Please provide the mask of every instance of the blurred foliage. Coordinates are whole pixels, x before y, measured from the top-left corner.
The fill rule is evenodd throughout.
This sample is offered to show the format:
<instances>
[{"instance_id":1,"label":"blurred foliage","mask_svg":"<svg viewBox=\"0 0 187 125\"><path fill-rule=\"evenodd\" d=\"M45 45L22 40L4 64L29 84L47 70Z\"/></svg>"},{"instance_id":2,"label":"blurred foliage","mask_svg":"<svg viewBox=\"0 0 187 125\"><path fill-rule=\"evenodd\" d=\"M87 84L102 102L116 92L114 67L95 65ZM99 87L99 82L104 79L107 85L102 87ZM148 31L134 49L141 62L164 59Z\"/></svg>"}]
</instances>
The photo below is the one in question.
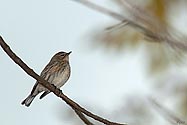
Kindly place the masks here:
<instances>
[{"instance_id":1,"label":"blurred foliage","mask_svg":"<svg viewBox=\"0 0 187 125\"><path fill-rule=\"evenodd\" d=\"M183 116L183 120L186 116L187 118L187 82L186 75L182 74L183 73L173 72L175 73L171 73L163 74L161 78L157 80L157 84L155 86L156 90L159 94L164 95L165 100L172 100L174 106L173 106L176 112L177 112Z\"/></svg>"},{"instance_id":2,"label":"blurred foliage","mask_svg":"<svg viewBox=\"0 0 187 125\"><path fill-rule=\"evenodd\" d=\"M96 47L102 45L103 45L104 48L108 50L109 49L111 48L117 52L121 50L130 48L131 49L137 49L137 48L140 44L139 40L142 39L142 35L130 28L125 28L113 31L106 31L108 30L103 31L102 29L98 29L98 28L93 31L95 33L91 33L94 43ZM128 40L131 39L132 41Z\"/></svg>"},{"instance_id":3,"label":"blurred foliage","mask_svg":"<svg viewBox=\"0 0 187 125\"><path fill-rule=\"evenodd\" d=\"M149 104L146 100L146 99L141 96L143 95L138 95L134 94L127 97L126 97L124 102L121 102L121 106L118 107L121 107L113 111L114 116L115 120L121 121L123 124L123 122L127 122L130 125L139 125L150 124L153 122L154 118L154 116L150 108Z\"/></svg>"},{"instance_id":4,"label":"blurred foliage","mask_svg":"<svg viewBox=\"0 0 187 125\"><path fill-rule=\"evenodd\" d=\"M152 12L158 19L159 20L163 21L161 22L166 22L167 21L166 14L167 14L166 11L167 8L166 8L169 1L167 2L164 0L152 0L151 3L146 6L146 8L147 10Z\"/></svg>"}]
</instances>

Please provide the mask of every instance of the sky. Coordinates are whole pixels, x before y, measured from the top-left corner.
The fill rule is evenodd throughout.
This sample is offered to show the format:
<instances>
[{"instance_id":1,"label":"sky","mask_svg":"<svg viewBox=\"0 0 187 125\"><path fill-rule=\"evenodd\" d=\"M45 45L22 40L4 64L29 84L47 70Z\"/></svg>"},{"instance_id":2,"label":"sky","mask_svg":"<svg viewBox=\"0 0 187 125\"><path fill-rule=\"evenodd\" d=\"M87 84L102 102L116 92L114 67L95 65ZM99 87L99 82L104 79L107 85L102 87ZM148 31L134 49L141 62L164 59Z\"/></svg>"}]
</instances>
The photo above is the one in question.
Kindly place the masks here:
<instances>
[{"instance_id":1,"label":"sky","mask_svg":"<svg viewBox=\"0 0 187 125\"><path fill-rule=\"evenodd\" d=\"M124 95L128 96L134 92L138 93L143 90L146 95L147 89L143 84L148 81L145 77L144 64L142 60L143 56L143 48L131 53L124 51L124 54L115 54L109 51L102 50L102 47L96 48L90 46L90 43L88 33L93 28L98 27L112 21L116 22L116 20L89 9L75 2L68 0L31 0L0 0L1 5L0 10L1 19L0 24L0 31L1 35L15 53L20 57L35 71L39 74L44 67L55 53L59 51L72 51L70 58L70 63L72 72L69 81L61 88L66 95L86 108L91 110L99 108L109 112L124 101ZM4 51L0 49L0 69L1 82L0 95L1 101L0 112L0 123L3 125L18 125L22 124L33 125L39 125L43 124L48 125L61 125L65 123L69 125L68 121L59 120L57 110L64 110L62 109L56 109L61 103L68 107L70 107L52 94L49 95L40 101L37 96L29 108L21 105L21 101L29 94L35 82L35 80L29 76L6 55ZM101 1L97 0L95 2L101 5L111 6L109 4L105 4L106 0ZM66 114L65 110L61 112Z\"/></svg>"}]
</instances>

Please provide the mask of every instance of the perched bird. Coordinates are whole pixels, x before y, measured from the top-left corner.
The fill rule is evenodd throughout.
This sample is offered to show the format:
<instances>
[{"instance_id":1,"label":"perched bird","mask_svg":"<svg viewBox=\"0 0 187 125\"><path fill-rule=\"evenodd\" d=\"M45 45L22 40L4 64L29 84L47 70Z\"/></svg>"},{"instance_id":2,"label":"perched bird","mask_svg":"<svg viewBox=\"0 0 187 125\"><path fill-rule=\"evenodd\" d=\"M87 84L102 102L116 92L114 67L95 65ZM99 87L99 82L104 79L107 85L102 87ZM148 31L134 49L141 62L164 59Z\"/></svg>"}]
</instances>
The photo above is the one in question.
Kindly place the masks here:
<instances>
[{"instance_id":1,"label":"perched bird","mask_svg":"<svg viewBox=\"0 0 187 125\"><path fill-rule=\"evenodd\" d=\"M70 75L69 55L72 52L67 53L65 52L58 52L52 57L50 61L47 65L43 70L40 75L40 76L46 80L50 83L55 85L58 88L62 87L66 82L69 79ZM26 106L29 107L33 100L39 93L43 92L44 93L40 96L40 100L41 99L45 96L51 92L46 88L44 87L37 81L34 86L29 96L24 100L23 100L21 104Z\"/></svg>"}]
</instances>

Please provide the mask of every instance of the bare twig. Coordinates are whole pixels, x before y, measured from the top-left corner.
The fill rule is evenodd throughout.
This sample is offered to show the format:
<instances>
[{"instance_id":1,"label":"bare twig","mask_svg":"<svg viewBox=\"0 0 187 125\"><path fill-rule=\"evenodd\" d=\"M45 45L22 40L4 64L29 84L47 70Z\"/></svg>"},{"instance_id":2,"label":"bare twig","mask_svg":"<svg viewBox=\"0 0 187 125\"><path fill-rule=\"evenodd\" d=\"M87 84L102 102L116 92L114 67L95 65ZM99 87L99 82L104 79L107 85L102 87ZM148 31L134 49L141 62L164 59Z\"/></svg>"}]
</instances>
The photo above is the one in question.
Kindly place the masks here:
<instances>
[{"instance_id":1,"label":"bare twig","mask_svg":"<svg viewBox=\"0 0 187 125\"><path fill-rule=\"evenodd\" d=\"M166 119L172 123L177 124L181 124L186 125L186 122L178 117L173 113L170 111L165 107L158 103L157 101L150 97L149 100L151 103L155 108L156 109L160 112L158 113L161 113Z\"/></svg>"},{"instance_id":2,"label":"bare twig","mask_svg":"<svg viewBox=\"0 0 187 125\"><path fill-rule=\"evenodd\" d=\"M123 27L129 24L127 23L129 22L122 22L117 24L106 28L106 30L111 31L122 28Z\"/></svg>"},{"instance_id":3,"label":"bare twig","mask_svg":"<svg viewBox=\"0 0 187 125\"><path fill-rule=\"evenodd\" d=\"M95 4L87 0L71 0L77 2L86 6L92 9L104 14L112 17L118 20L123 22L124 24L126 23L132 26L137 27L138 27L138 28L143 30L144 28L139 25L138 25L129 19L128 19L123 15L117 13L108 9Z\"/></svg>"},{"instance_id":4,"label":"bare twig","mask_svg":"<svg viewBox=\"0 0 187 125\"><path fill-rule=\"evenodd\" d=\"M62 91L42 78L37 74L22 61L21 58L18 57L10 48L6 43L0 35L0 44L3 49L12 60L17 64L29 75L38 81L40 81L38 82L56 95L56 96L61 98L63 100L76 111L78 112L76 113L83 113L88 116L94 119L107 125L125 125L123 124L112 122L108 120L94 114L88 111L72 100L62 93Z\"/></svg>"},{"instance_id":5,"label":"bare twig","mask_svg":"<svg viewBox=\"0 0 187 125\"><path fill-rule=\"evenodd\" d=\"M80 3L90 8L105 14L115 18L121 21L125 21L129 22L129 20L125 19L126 18L122 15L112 11L103 7L97 5L87 0L71 0L79 3Z\"/></svg>"},{"instance_id":6,"label":"bare twig","mask_svg":"<svg viewBox=\"0 0 187 125\"><path fill-rule=\"evenodd\" d=\"M76 113L83 122L87 125L95 125L89 121L84 115L84 113L83 115L80 111L76 110L75 111Z\"/></svg>"},{"instance_id":7,"label":"bare twig","mask_svg":"<svg viewBox=\"0 0 187 125\"><path fill-rule=\"evenodd\" d=\"M154 14L149 11L147 11L144 9L133 4L132 1L128 0L120 0L121 4L125 7L134 19L138 25L140 25L145 28L145 30L144 35L151 40L157 42L162 42L166 43L172 47L172 48L185 51L186 53L187 51L187 37L181 33L180 33L171 27L169 26L165 23L159 20L158 19Z\"/></svg>"},{"instance_id":8,"label":"bare twig","mask_svg":"<svg viewBox=\"0 0 187 125\"><path fill-rule=\"evenodd\" d=\"M122 22L121 23L121 24L117 25L118 26L122 24L126 24L127 24L132 27L144 34L144 36L148 38L150 40L156 42L162 42L167 44L173 48L174 49L182 50L186 52L187 52L187 42L186 38L177 36L178 35L174 34L171 32L169 31L174 30L171 28L162 28L163 25L157 23L159 22L155 21L154 21L148 18L148 16L152 16L150 18L154 17L155 16L148 14L150 13L144 13L142 9L141 11L142 11L140 16L137 15L137 10L135 9L134 8L133 13L135 17L137 20L134 21L125 17L125 16L110 10L95 4L90 1L86 0L71 0L80 3L92 9L104 14L112 17ZM148 29L147 25L155 27L155 25L157 26L161 26L155 31L154 31L149 27ZM133 8L131 4L129 3L128 2L128 7L131 8ZM141 9L139 8L138 8L139 10Z\"/></svg>"},{"instance_id":9,"label":"bare twig","mask_svg":"<svg viewBox=\"0 0 187 125\"><path fill-rule=\"evenodd\" d=\"M158 20L154 14L149 11L144 10L146 9L140 8L140 7L133 4L132 5L132 1L128 0L120 0L118 1L124 8L125 9L126 9L133 19L134 20L136 20L136 23L143 25L145 25L146 28L154 27L154 29L161 30L159 31L164 30L165 30L165 26L166 28L165 24L160 22L160 20Z\"/></svg>"}]
</instances>

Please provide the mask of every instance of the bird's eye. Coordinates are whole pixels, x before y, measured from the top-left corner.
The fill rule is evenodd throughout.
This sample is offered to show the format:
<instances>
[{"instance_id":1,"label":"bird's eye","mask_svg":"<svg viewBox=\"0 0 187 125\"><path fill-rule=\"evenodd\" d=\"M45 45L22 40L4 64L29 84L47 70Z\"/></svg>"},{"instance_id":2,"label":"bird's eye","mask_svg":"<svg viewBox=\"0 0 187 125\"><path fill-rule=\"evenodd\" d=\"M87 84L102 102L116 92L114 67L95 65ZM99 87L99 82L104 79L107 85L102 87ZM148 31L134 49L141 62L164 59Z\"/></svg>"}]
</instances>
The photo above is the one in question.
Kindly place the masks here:
<instances>
[{"instance_id":1,"label":"bird's eye","mask_svg":"<svg viewBox=\"0 0 187 125\"><path fill-rule=\"evenodd\" d=\"M64 57L65 55L65 53L63 53L62 52L61 57Z\"/></svg>"}]
</instances>

